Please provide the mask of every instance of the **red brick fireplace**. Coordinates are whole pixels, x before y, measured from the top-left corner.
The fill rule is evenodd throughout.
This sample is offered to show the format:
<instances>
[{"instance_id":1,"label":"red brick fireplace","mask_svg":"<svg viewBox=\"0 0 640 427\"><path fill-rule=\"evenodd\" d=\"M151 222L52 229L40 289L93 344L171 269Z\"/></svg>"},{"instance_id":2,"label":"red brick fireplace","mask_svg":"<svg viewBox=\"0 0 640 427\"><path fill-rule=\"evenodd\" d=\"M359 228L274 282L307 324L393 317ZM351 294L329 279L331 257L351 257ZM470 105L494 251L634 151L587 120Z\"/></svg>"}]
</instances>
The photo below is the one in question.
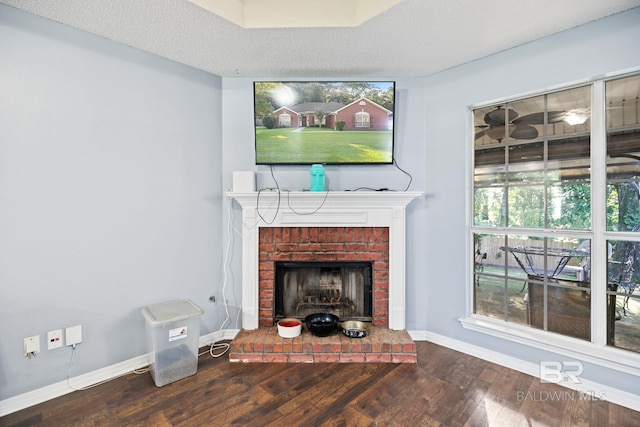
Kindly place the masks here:
<instances>
[{"instance_id":1,"label":"red brick fireplace","mask_svg":"<svg viewBox=\"0 0 640 427\"><path fill-rule=\"evenodd\" d=\"M412 192L275 192L255 193L226 193L242 207L242 329L233 341L229 355L230 361L253 362L413 362L417 360L415 344L405 329L405 206L422 193ZM315 337L303 327L303 333L297 338L280 338L274 323L274 295L275 263L284 261L321 262L363 261L373 263L372 322L368 336L359 339L347 338L338 331L328 337Z\"/></svg>"},{"instance_id":2,"label":"red brick fireplace","mask_svg":"<svg viewBox=\"0 0 640 427\"><path fill-rule=\"evenodd\" d=\"M389 227L275 227L271 228L259 228L259 279L258 304L259 326L274 326L274 266L276 261L369 261L373 263L373 326L388 327L389 277Z\"/></svg>"}]
</instances>

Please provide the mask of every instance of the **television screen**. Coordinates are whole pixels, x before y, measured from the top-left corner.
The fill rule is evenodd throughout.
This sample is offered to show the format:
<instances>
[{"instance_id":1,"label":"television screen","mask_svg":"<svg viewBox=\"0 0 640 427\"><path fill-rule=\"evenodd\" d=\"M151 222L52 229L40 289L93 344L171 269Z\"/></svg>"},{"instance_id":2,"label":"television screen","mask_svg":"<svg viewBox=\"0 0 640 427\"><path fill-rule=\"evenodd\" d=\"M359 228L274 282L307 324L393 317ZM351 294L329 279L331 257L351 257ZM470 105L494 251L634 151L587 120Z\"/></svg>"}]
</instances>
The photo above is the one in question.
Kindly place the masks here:
<instances>
[{"instance_id":1,"label":"television screen","mask_svg":"<svg viewBox=\"0 0 640 427\"><path fill-rule=\"evenodd\" d=\"M262 81L254 83L255 152L257 165L290 164L388 164L393 163L395 81L340 81L290 82Z\"/></svg>"}]
</instances>

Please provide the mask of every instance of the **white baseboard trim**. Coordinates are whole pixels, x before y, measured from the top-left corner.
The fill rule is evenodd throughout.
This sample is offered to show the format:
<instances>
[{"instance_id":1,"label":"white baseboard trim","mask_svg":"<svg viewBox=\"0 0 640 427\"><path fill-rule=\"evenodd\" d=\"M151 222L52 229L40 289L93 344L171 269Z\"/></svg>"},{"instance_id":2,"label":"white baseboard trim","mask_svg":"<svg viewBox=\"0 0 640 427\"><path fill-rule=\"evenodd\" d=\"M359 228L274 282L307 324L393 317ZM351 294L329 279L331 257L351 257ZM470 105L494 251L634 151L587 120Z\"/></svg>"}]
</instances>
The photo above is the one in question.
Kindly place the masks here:
<instances>
[{"instance_id":1,"label":"white baseboard trim","mask_svg":"<svg viewBox=\"0 0 640 427\"><path fill-rule=\"evenodd\" d=\"M199 342L199 346L202 347L216 343L223 340L232 340L239 333L239 329L235 329L233 330L225 330L219 331L205 335L200 337Z\"/></svg>"},{"instance_id":2,"label":"white baseboard trim","mask_svg":"<svg viewBox=\"0 0 640 427\"><path fill-rule=\"evenodd\" d=\"M470 344L441 335L427 331L409 331L410 336L416 341L427 341L509 368L528 374L537 378L540 377L540 365L528 362L482 347ZM582 378L580 384L575 384L572 382L563 382L559 384L572 390L582 393L580 396L600 396L612 403L629 408L635 411L640 411L640 396Z\"/></svg>"},{"instance_id":3,"label":"white baseboard trim","mask_svg":"<svg viewBox=\"0 0 640 427\"><path fill-rule=\"evenodd\" d=\"M128 360L71 378L68 382L65 380L28 392L5 399L0 401L0 417L4 416L35 405L64 395L77 390L89 387L114 379L123 375L128 374L137 369L143 368L149 365L150 354L145 354ZM209 346L214 343L223 340L232 340L237 334L239 330L224 330L204 335L199 338L199 347Z\"/></svg>"}]
</instances>

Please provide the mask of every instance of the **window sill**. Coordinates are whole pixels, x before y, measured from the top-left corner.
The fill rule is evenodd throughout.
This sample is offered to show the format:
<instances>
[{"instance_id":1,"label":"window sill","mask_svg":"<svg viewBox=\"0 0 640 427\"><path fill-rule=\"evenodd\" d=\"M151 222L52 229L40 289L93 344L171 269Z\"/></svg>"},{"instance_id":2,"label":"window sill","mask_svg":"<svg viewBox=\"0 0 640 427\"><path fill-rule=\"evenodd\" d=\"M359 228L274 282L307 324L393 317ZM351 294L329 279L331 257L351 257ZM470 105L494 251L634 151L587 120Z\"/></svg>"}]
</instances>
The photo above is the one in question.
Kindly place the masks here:
<instances>
[{"instance_id":1,"label":"window sill","mask_svg":"<svg viewBox=\"0 0 640 427\"><path fill-rule=\"evenodd\" d=\"M608 346L602 346L586 341L507 322L502 321L482 316L473 315L459 320L464 328L489 335L570 357L634 375L640 376L640 354Z\"/></svg>"}]
</instances>

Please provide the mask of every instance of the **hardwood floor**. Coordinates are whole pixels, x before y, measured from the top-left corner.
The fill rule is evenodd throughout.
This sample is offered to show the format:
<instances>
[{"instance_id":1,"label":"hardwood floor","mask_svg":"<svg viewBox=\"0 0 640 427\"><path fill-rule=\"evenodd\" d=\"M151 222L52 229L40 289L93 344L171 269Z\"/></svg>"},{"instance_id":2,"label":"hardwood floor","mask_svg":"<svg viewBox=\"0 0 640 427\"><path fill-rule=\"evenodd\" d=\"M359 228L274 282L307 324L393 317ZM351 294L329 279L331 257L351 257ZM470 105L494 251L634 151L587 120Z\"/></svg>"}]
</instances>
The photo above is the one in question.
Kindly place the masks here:
<instances>
[{"instance_id":1,"label":"hardwood floor","mask_svg":"<svg viewBox=\"0 0 640 427\"><path fill-rule=\"evenodd\" d=\"M227 356L215 359L207 354L200 356L197 375L156 388L149 374L131 374L90 389L73 393L0 418L0 426L220 426L225 425L258 426L579 426L640 426L640 413L600 400L583 400L578 393L553 384L542 384L537 378L427 342L417 342L418 360L417 364L371 363L230 363Z\"/></svg>"}]
</instances>

